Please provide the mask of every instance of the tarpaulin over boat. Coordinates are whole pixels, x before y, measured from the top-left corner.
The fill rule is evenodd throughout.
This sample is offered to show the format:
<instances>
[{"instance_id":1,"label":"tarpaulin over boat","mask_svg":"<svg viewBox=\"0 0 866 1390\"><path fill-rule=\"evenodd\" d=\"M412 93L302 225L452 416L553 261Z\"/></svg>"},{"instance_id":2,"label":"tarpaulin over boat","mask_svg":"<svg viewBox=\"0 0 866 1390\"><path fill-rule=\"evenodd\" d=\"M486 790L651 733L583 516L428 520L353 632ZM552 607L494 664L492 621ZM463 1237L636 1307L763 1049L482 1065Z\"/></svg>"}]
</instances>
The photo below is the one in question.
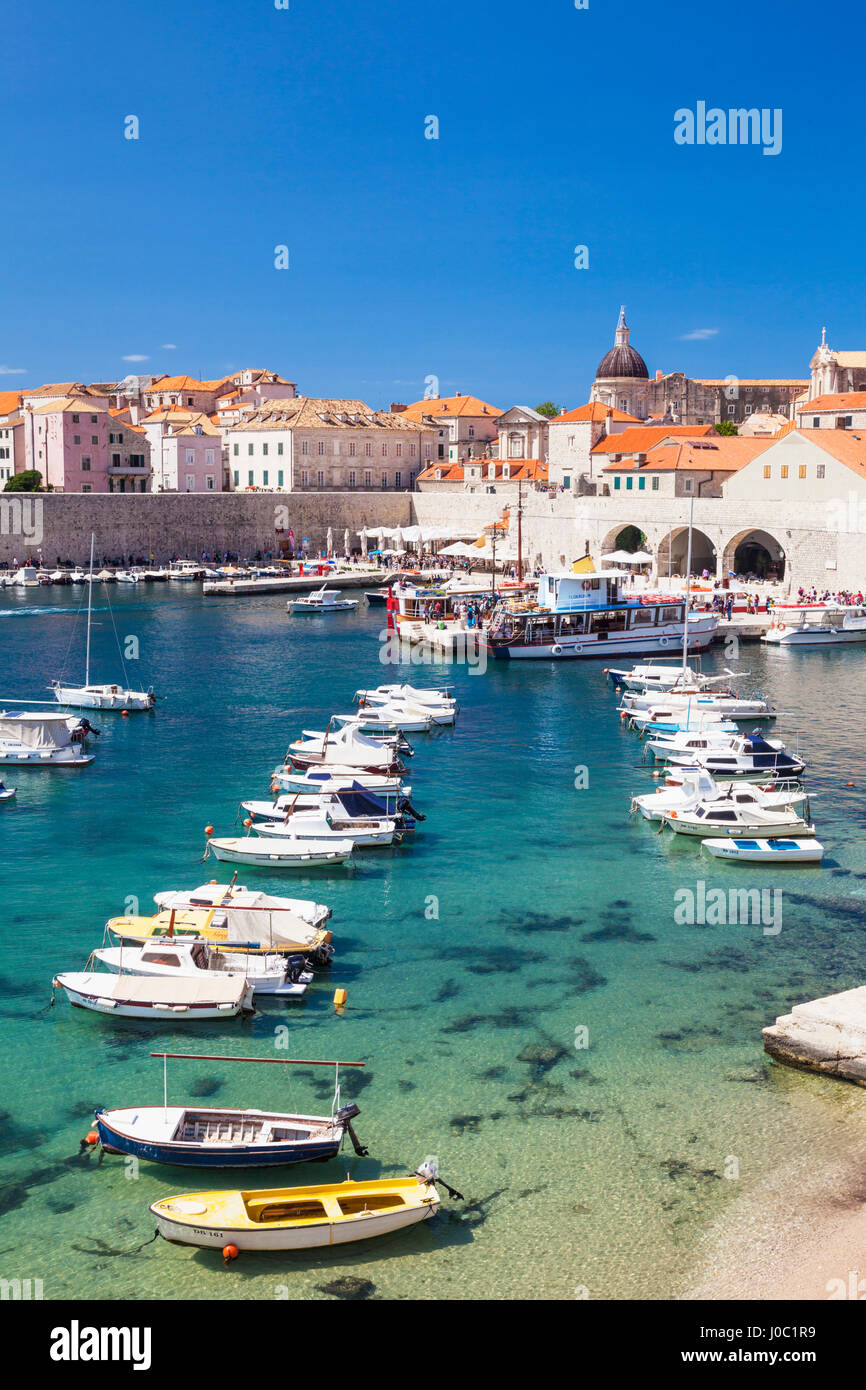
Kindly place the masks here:
<instances>
[{"instance_id":1,"label":"tarpaulin over boat","mask_svg":"<svg viewBox=\"0 0 866 1390\"><path fill-rule=\"evenodd\" d=\"M33 748L42 748L65 747L71 744L70 720L62 717L24 713L19 715L0 715L0 739L13 740Z\"/></svg>"},{"instance_id":2,"label":"tarpaulin over boat","mask_svg":"<svg viewBox=\"0 0 866 1390\"><path fill-rule=\"evenodd\" d=\"M227 942L232 943L258 943L264 946L280 947L289 944L296 949L300 946L313 945L320 939L320 932L293 912L284 908L279 899L261 892L250 890L232 895L231 905L225 913L227 921Z\"/></svg>"}]
</instances>

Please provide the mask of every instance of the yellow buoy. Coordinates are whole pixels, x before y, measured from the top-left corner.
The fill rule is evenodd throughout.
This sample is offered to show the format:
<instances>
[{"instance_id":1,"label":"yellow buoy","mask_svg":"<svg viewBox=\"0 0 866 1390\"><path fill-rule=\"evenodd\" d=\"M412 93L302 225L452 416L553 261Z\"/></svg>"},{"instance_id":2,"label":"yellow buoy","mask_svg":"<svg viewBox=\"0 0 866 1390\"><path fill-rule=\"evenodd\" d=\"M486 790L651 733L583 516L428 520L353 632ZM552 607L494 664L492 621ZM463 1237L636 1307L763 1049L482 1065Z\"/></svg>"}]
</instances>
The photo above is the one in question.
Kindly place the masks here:
<instances>
[{"instance_id":1,"label":"yellow buoy","mask_svg":"<svg viewBox=\"0 0 866 1390\"><path fill-rule=\"evenodd\" d=\"M333 1000L334 1005L338 1008L344 1006L347 1001L347 991L343 988L337 988L334 993Z\"/></svg>"}]
</instances>

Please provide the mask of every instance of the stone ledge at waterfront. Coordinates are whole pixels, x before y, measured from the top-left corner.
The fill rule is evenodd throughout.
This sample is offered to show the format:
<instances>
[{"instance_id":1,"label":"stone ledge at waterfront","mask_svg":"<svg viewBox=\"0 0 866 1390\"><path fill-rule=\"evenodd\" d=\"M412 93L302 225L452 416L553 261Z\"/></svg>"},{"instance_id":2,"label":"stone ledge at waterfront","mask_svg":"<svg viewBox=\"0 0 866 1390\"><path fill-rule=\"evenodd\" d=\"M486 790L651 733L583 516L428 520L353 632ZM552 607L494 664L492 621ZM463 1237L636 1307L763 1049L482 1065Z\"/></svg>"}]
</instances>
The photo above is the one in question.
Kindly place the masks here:
<instances>
[{"instance_id":1,"label":"stone ledge at waterfront","mask_svg":"<svg viewBox=\"0 0 866 1390\"><path fill-rule=\"evenodd\" d=\"M790 1014L778 1017L775 1024L763 1030L765 1050L778 1061L853 1082L860 1085L866 1085L866 985L816 1000L794 1006Z\"/></svg>"}]
</instances>

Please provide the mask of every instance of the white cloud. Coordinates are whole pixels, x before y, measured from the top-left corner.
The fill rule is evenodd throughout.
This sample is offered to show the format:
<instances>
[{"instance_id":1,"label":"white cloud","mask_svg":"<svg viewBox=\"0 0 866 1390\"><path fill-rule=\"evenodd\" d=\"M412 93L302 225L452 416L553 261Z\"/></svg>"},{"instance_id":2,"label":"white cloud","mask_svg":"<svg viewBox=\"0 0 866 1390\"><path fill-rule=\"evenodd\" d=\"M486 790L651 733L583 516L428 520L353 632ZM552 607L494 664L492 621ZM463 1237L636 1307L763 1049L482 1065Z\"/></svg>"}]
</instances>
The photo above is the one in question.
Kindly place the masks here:
<instances>
[{"instance_id":1,"label":"white cloud","mask_svg":"<svg viewBox=\"0 0 866 1390\"><path fill-rule=\"evenodd\" d=\"M719 329L713 328L701 328L682 335L680 340L685 341L695 340L699 341L708 339L718 334Z\"/></svg>"},{"instance_id":2,"label":"white cloud","mask_svg":"<svg viewBox=\"0 0 866 1390\"><path fill-rule=\"evenodd\" d=\"M148 356L143 354L129 354L124 356L122 360L129 362L141 362L149 360Z\"/></svg>"},{"instance_id":3,"label":"white cloud","mask_svg":"<svg viewBox=\"0 0 866 1390\"><path fill-rule=\"evenodd\" d=\"M177 345L170 343L166 343L161 345L161 350L176 350Z\"/></svg>"},{"instance_id":4,"label":"white cloud","mask_svg":"<svg viewBox=\"0 0 866 1390\"><path fill-rule=\"evenodd\" d=\"M28 369L18 368L14 368L0 364L0 375L4 375L27 374Z\"/></svg>"}]
</instances>

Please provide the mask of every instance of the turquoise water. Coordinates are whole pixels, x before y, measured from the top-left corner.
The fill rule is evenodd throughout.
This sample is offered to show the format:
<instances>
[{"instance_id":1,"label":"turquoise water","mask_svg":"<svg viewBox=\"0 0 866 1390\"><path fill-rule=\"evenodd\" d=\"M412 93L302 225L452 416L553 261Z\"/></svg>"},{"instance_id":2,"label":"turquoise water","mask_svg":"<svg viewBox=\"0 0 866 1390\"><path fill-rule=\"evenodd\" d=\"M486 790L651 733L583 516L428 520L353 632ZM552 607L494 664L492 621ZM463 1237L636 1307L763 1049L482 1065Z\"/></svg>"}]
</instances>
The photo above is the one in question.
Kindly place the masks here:
<instances>
[{"instance_id":1,"label":"turquoise water","mask_svg":"<svg viewBox=\"0 0 866 1390\"><path fill-rule=\"evenodd\" d=\"M79 772L2 770L19 797L0 809L4 1079L0 1141L0 1276L43 1279L45 1297L230 1298L431 1297L667 1298L682 1293L706 1265L706 1234L734 1220L773 1170L786 1166L791 1194L823 1158L845 1161L862 1147L863 1093L767 1063L759 1030L796 1001L863 982L866 870L863 833L862 652L743 652L743 664L801 735L816 793L812 808L828 853L824 868L781 871L713 864L697 847L627 818L631 794L652 787L637 739L618 724L614 695L598 664L497 663L484 675L438 666L394 672L377 661L381 611L291 620L279 596L228 602L204 600L197 589L112 591L118 637L140 642L131 684L154 684L163 698L155 715L93 717L104 730L93 766ZM73 1011L63 996L48 1010L52 974L82 967L110 915L150 906L156 890L194 886L227 871L200 864L206 823L230 834L241 797L267 793L269 773L297 732L349 708L356 687L402 677L422 684L454 680L462 707L457 728L414 738L413 803L428 816L412 847L360 856L359 867L306 877L246 871L245 882L330 903L337 960L300 1006L266 1004L254 1020L163 1029ZM121 1158L75 1159L95 1106L159 1102L163 1078L150 1049L275 1055L275 1028L289 1023L292 1055L366 1060L366 1070L343 1084L363 1108L357 1127L371 1157L273 1172L260 1181L296 1183L407 1172L435 1153L444 1176L468 1197L417 1229L332 1254L247 1256L226 1270L218 1254L153 1243L149 1203L174 1191L223 1184L219 1173L198 1177L146 1164L130 1179ZM0 601L1 696L36 697L61 670L78 678L85 637L74 590L7 593ZM308 1070L175 1062L169 1073L170 1097L318 1111L329 1107L328 1080ZM701 879L709 886L771 886L783 890L783 930L769 937L757 926L679 926L674 920L674 892ZM104 592L98 592L94 631L94 678L118 678L117 647ZM348 1008L338 1017L330 1002L336 985L348 989ZM576 766L587 768L588 788L575 789Z\"/></svg>"}]
</instances>

